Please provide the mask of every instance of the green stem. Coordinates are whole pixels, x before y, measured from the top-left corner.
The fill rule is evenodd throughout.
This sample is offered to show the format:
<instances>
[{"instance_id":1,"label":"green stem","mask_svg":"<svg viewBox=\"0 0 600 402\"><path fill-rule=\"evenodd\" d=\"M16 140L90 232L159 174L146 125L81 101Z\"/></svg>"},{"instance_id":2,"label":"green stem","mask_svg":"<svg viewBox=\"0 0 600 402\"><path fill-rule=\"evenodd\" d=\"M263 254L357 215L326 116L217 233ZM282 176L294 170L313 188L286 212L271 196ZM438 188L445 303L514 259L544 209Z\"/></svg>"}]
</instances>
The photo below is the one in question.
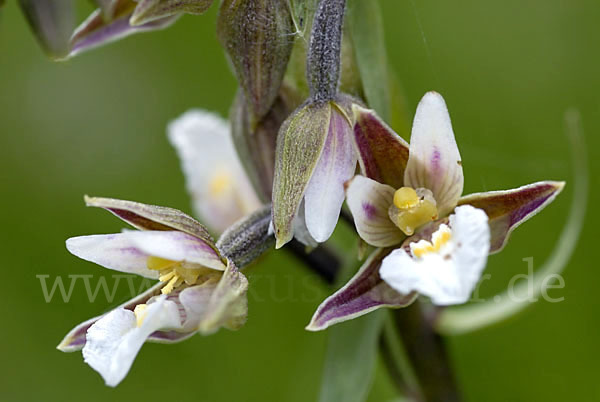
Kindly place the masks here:
<instances>
[{"instance_id":1,"label":"green stem","mask_svg":"<svg viewBox=\"0 0 600 402\"><path fill-rule=\"evenodd\" d=\"M404 397L411 401L418 402L423 401L423 396L406 352L394 327L394 322L391 314L389 314L385 323L383 329L380 339L380 351L383 362L388 372L390 379L396 388L400 396Z\"/></svg>"},{"instance_id":2,"label":"green stem","mask_svg":"<svg viewBox=\"0 0 600 402\"><path fill-rule=\"evenodd\" d=\"M454 377L451 364L443 338L435 332L433 325L433 318L429 311L425 310L419 300L407 308L395 310L393 316L396 327L403 342L406 352L422 391L423 402L457 402L461 400L460 393Z\"/></svg>"}]
</instances>

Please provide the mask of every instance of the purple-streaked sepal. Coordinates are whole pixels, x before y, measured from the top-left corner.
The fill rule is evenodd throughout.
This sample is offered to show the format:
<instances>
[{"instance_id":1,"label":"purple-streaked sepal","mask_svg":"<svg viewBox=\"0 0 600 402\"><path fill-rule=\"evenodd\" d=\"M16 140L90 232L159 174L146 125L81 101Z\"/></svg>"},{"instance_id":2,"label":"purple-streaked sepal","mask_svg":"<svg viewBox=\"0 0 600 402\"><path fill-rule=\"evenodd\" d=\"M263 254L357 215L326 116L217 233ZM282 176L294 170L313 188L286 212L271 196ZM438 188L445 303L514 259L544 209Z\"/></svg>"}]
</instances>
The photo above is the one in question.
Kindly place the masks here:
<instances>
[{"instance_id":1,"label":"purple-streaked sepal","mask_svg":"<svg viewBox=\"0 0 600 402\"><path fill-rule=\"evenodd\" d=\"M485 211L488 216L491 233L491 242L490 253L495 253L501 251L508 239L511 232L522 223L536 214L554 200L564 187L565 182L549 181L542 181L506 191L495 191L471 194L463 197L459 200L459 205L468 204Z\"/></svg>"},{"instance_id":2,"label":"purple-streaked sepal","mask_svg":"<svg viewBox=\"0 0 600 402\"><path fill-rule=\"evenodd\" d=\"M66 58L72 57L86 51L118 40L136 33L162 29L171 25L181 14L174 15L154 20L145 24L135 26L131 25L129 21L133 11L137 3L126 0L118 0L118 3L111 8L112 14L109 19L101 9L96 9L75 31L70 39L71 49Z\"/></svg>"},{"instance_id":3,"label":"purple-streaked sepal","mask_svg":"<svg viewBox=\"0 0 600 402\"><path fill-rule=\"evenodd\" d=\"M404 175L409 155L409 145L377 116L375 112L354 104L352 108L355 122L354 129L354 136L358 154L360 167L363 175L379 182L389 185L396 189L404 186Z\"/></svg>"},{"instance_id":4,"label":"purple-streaked sepal","mask_svg":"<svg viewBox=\"0 0 600 402\"><path fill-rule=\"evenodd\" d=\"M187 233L196 237L202 240L214 248L214 241L204 226L193 218L178 210L166 207L151 205L130 201L98 197L93 197L85 196L84 200L87 206L97 207L105 209L132 226L140 230L163 231L179 231Z\"/></svg>"},{"instance_id":5,"label":"purple-streaked sepal","mask_svg":"<svg viewBox=\"0 0 600 402\"><path fill-rule=\"evenodd\" d=\"M318 308L306 329L310 331L318 331L323 330L332 325L358 317L380 308L385 307L397 308L406 306L412 303L417 297L416 293L405 295L398 293L381 279L379 272L382 261L393 249L376 249L347 284L325 300Z\"/></svg>"}]
</instances>

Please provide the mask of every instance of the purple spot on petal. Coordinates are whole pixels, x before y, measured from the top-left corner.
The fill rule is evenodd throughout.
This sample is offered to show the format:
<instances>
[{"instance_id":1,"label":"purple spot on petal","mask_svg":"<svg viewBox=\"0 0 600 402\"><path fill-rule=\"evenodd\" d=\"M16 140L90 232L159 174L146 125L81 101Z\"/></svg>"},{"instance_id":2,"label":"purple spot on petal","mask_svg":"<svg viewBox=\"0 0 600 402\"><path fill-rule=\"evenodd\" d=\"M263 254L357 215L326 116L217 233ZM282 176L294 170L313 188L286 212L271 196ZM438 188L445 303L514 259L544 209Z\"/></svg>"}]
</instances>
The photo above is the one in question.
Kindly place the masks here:
<instances>
[{"instance_id":1,"label":"purple spot on petal","mask_svg":"<svg viewBox=\"0 0 600 402\"><path fill-rule=\"evenodd\" d=\"M375 218L377 212L375 206L367 202L364 202L362 205L363 210L368 219L372 220L373 219Z\"/></svg>"},{"instance_id":2,"label":"purple spot on petal","mask_svg":"<svg viewBox=\"0 0 600 402\"><path fill-rule=\"evenodd\" d=\"M434 171L436 171L440 169L440 167L441 155L439 151L435 146L434 149L431 159L431 166Z\"/></svg>"}]
</instances>

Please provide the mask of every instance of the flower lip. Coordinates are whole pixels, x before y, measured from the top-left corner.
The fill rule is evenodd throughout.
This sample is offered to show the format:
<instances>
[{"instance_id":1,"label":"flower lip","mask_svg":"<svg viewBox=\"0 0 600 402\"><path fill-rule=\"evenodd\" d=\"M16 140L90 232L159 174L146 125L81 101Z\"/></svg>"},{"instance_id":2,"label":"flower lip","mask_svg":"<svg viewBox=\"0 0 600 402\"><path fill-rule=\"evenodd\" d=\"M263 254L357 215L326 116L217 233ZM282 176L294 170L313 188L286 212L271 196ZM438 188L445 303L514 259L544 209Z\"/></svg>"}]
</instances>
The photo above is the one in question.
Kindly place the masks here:
<instances>
[{"instance_id":1,"label":"flower lip","mask_svg":"<svg viewBox=\"0 0 600 402\"><path fill-rule=\"evenodd\" d=\"M484 211L470 206L459 206L450 217L448 225L441 223L432 235L431 240L408 238L404 247L395 250L383 260L380 271L381 278L398 292L405 294L415 291L430 297L433 303L439 305L459 304L467 301L485 266L490 247L490 232L487 216Z\"/></svg>"},{"instance_id":2,"label":"flower lip","mask_svg":"<svg viewBox=\"0 0 600 402\"><path fill-rule=\"evenodd\" d=\"M181 320L177 306L174 302L169 300L163 295L149 301L145 308L138 308L136 312L122 308L118 308L105 315L87 330L86 343L82 350L84 361L101 374L107 385L114 387L123 380L130 368L137 354L146 340L154 332L161 329L181 328Z\"/></svg>"}]
</instances>

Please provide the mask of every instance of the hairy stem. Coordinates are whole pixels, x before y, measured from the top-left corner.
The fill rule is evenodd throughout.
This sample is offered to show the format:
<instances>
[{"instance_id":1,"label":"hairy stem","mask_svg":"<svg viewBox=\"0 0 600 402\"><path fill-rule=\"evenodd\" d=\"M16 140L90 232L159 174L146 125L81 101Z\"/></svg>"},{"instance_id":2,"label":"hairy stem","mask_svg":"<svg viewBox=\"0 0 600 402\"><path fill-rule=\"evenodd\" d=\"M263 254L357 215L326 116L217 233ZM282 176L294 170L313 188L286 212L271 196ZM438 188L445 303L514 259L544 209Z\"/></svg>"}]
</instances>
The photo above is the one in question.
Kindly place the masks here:
<instances>
[{"instance_id":1,"label":"hairy stem","mask_svg":"<svg viewBox=\"0 0 600 402\"><path fill-rule=\"evenodd\" d=\"M312 100L320 102L333 100L337 94L340 74L341 47L346 0L320 0L314 19L307 58L307 79Z\"/></svg>"}]
</instances>

